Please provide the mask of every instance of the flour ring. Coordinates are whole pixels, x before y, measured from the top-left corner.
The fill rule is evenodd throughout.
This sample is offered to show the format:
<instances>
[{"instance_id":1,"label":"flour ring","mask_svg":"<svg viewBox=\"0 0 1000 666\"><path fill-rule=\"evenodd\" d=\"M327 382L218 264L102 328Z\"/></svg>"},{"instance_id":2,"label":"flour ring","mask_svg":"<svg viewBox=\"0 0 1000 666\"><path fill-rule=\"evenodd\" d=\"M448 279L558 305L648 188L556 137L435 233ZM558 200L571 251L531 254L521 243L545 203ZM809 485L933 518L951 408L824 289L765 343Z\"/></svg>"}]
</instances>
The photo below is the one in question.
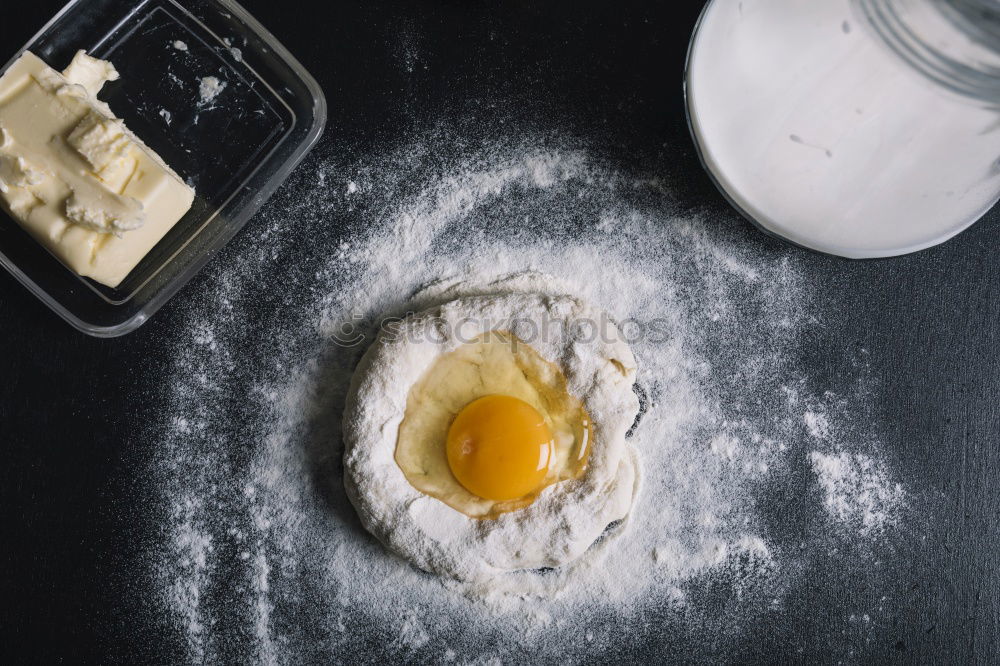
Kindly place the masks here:
<instances>
[{"instance_id":1,"label":"flour ring","mask_svg":"<svg viewBox=\"0 0 1000 666\"><path fill-rule=\"evenodd\" d=\"M537 274L519 274L486 285L450 284L425 291L414 300L423 304L448 298L383 330L364 355L353 377L344 418L345 488L365 527L390 549L423 570L463 580L481 581L508 571L560 566L578 558L601 536L607 526L628 516L639 483L635 456L625 438L640 408L632 388L636 372L635 358L613 321L605 314L577 298L553 291L560 285ZM489 520L475 520L420 492L410 485L394 458L398 432L410 388L440 356L454 350L473 336L493 330L509 330L534 322L533 330L545 330L545 334L526 341L545 359L561 366L570 393L582 401L592 420L593 430L589 466L582 477L548 486L530 506ZM601 335L581 337L580 332L598 323L603 327Z\"/></svg>"}]
</instances>

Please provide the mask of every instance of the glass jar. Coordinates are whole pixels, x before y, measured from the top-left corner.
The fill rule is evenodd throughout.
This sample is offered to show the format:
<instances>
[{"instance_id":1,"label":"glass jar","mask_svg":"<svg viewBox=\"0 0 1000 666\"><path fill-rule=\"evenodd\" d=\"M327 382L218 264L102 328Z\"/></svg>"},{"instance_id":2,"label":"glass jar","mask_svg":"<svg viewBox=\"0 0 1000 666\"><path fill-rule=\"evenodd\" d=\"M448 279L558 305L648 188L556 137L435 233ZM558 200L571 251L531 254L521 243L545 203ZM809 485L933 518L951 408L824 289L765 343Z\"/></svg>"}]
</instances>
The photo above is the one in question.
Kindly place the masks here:
<instances>
[{"instance_id":1,"label":"glass jar","mask_svg":"<svg viewBox=\"0 0 1000 666\"><path fill-rule=\"evenodd\" d=\"M730 202L759 227L791 242L820 251L853 258L892 256L926 248L948 239L978 220L1000 197L1000 1L989 0L711 0L702 14L689 49L686 88L689 124L703 164Z\"/></svg>"}]
</instances>

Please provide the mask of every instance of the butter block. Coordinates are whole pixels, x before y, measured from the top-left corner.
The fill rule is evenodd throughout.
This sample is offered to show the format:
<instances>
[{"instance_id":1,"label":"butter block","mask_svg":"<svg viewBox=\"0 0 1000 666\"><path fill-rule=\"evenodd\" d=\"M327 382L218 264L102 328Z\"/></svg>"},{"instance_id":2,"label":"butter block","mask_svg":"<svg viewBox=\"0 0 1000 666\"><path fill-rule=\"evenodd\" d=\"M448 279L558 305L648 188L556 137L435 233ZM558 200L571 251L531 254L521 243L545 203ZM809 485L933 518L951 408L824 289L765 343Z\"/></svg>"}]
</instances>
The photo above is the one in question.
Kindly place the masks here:
<instances>
[{"instance_id":1,"label":"butter block","mask_svg":"<svg viewBox=\"0 0 1000 666\"><path fill-rule=\"evenodd\" d=\"M119 76L112 64L79 52L61 74L27 51L0 78L0 203L28 232L73 271L115 288L191 207L195 192L95 97L105 83Z\"/></svg>"}]
</instances>

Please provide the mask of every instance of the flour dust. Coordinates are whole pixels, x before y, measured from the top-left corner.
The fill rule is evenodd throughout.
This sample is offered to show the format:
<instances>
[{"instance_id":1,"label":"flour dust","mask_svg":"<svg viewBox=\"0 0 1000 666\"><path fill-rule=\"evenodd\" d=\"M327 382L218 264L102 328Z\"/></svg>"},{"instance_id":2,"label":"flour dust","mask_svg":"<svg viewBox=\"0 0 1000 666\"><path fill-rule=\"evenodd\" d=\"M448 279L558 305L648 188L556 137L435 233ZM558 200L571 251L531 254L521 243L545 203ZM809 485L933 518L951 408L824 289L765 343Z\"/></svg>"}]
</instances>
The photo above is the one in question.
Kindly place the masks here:
<instances>
[{"instance_id":1,"label":"flour dust","mask_svg":"<svg viewBox=\"0 0 1000 666\"><path fill-rule=\"evenodd\" d=\"M764 249L708 211L683 206L663 181L602 165L580 148L497 143L463 154L434 137L387 157L351 166L320 154L311 159L218 262L182 314L173 339L158 457L150 467L164 521L163 546L151 569L165 612L175 624L191 660L285 663L342 658L368 662L387 656L425 662L577 661L628 656L633 645L651 638L680 642L703 654L745 637L758 619L795 591L819 556L838 548L876 549L907 507L908 492L886 464L865 420L865 391L840 396L814 384L808 373L806 333L820 321L808 280L790 250ZM433 281L488 278L528 270L540 271L574 284L577 293L625 323L640 369L636 390L643 408L630 440L641 458L642 490L621 535L602 539L575 567L510 574L476 590L420 572L388 553L362 529L341 487L340 415L353 366L382 318L408 312L412 295Z\"/></svg>"}]
</instances>

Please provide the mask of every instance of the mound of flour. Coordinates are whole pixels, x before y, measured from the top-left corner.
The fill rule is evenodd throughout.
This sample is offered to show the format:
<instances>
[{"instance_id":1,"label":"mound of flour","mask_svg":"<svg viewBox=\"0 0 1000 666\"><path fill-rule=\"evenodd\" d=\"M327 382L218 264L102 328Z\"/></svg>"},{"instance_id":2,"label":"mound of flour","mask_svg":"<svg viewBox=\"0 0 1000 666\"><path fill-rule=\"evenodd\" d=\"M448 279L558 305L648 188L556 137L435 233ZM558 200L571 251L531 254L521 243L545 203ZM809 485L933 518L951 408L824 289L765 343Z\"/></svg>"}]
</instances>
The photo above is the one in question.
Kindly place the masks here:
<instances>
[{"instance_id":1,"label":"mound of flour","mask_svg":"<svg viewBox=\"0 0 1000 666\"><path fill-rule=\"evenodd\" d=\"M629 642L651 634L687 636L717 644L736 639L799 584L809 554L875 535L853 509L884 517L901 511L907 496L856 418L859 397L832 395L799 370L805 335L817 322L806 280L788 251L762 248L740 223L684 207L661 181L595 164L584 151L498 144L458 156L431 138L394 155L351 166L317 155L272 202L265 222L258 221L218 260L189 302L173 336L164 421L157 428L162 454L149 466L164 519L163 545L150 569L166 613L182 635L193 660L300 662L346 653L365 661L387 654L417 661L522 660L566 662L627 654ZM342 487L340 420L352 369L383 318L406 314L411 296L437 280L483 279L528 270L555 275L622 323L640 368L636 388L643 409L629 436L641 459L642 487L624 536L594 545L578 567L516 574L472 587L419 572L385 550L362 529ZM849 458L851 482L823 455Z\"/></svg>"}]
</instances>

